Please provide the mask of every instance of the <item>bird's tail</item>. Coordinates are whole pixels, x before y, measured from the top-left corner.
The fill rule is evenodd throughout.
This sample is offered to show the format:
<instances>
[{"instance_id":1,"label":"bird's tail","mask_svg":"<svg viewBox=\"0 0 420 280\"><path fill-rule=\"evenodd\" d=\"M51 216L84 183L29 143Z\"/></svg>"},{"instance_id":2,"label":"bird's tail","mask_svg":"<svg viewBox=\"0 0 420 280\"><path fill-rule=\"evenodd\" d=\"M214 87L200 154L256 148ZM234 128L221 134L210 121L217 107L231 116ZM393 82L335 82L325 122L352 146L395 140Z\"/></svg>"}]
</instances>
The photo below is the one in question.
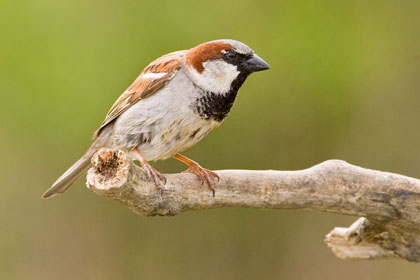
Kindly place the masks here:
<instances>
[{"instance_id":1,"label":"bird's tail","mask_svg":"<svg viewBox=\"0 0 420 280\"><path fill-rule=\"evenodd\" d=\"M96 151L95 149L90 148L88 151L63 174L59 177L47 191L43 194L42 198L48 198L57 194L60 194L66 191L84 172L88 170L90 166L90 162L91 158Z\"/></svg>"},{"instance_id":2,"label":"bird's tail","mask_svg":"<svg viewBox=\"0 0 420 280\"><path fill-rule=\"evenodd\" d=\"M102 147L104 147L110 134L114 125L110 124L103 129L99 135L95 136L96 140L94 142L85 154L76 162L63 174L59 177L47 191L43 194L42 198L48 198L57 194L64 193L83 173L89 169L92 156Z\"/></svg>"}]
</instances>

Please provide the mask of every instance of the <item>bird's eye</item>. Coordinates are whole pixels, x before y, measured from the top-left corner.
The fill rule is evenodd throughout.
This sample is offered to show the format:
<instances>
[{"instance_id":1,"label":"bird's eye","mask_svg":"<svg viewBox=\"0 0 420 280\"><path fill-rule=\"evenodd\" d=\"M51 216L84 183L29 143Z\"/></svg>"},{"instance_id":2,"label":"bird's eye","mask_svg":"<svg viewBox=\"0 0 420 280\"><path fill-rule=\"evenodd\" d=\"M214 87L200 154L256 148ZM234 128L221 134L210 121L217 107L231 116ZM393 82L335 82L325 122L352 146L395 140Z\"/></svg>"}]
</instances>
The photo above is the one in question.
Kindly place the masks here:
<instances>
[{"instance_id":1,"label":"bird's eye","mask_svg":"<svg viewBox=\"0 0 420 280\"><path fill-rule=\"evenodd\" d=\"M226 56L229 60L233 60L236 59L237 55L237 53L232 51L228 51L230 52L227 52Z\"/></svg>"}]
</instances>

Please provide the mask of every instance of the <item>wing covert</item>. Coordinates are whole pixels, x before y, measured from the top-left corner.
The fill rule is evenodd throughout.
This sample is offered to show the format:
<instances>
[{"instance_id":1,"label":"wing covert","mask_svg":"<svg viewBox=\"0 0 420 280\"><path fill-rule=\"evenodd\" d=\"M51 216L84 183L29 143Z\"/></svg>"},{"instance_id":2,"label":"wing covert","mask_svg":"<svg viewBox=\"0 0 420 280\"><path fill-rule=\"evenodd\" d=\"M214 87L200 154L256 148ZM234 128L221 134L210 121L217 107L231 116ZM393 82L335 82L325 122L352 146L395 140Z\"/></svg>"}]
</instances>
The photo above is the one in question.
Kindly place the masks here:
<instances>
[{"instance_id":1,"label":"wing covert","mask_svg":"<svg viewBox=\"0 0 420 280\"><path fill-rule=\"evenodd\" d=\"M179 71L185 51L178 51L163 56L150 63L140 74L137 78L123 93L115 102L107 114L105 119L98 130L94 134L95 139L99 135L103 128L113 121L131 106L139 101L152 95L168 83L175 75Z\"/></svg>"}]
</instances>

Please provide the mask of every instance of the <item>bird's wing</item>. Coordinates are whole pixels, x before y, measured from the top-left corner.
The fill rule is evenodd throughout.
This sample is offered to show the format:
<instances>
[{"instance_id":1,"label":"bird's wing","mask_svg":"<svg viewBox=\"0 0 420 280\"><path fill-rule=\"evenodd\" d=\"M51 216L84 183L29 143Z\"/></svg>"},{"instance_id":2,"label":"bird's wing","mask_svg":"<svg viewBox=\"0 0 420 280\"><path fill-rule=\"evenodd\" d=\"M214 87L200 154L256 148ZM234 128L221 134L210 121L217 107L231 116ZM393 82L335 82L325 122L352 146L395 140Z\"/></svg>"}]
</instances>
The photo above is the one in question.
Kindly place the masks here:
<instances>
[{"instance_id":1,"label":"bird's wing","mask_svg":"<svg viewBox=\"0 0 420 280\"><path fill-rule=\"evenodd\" d=\"M103 128L113 121L125 111L140 100L149 97L168 83L175 75L179 71L185 51L178 51L163 56L150 63L140 74L137 78L124 92L115 102L107 114L105 119L99 129L95 132L94 136L95 138L99 135Z\"/></svg>"}]
</instances>

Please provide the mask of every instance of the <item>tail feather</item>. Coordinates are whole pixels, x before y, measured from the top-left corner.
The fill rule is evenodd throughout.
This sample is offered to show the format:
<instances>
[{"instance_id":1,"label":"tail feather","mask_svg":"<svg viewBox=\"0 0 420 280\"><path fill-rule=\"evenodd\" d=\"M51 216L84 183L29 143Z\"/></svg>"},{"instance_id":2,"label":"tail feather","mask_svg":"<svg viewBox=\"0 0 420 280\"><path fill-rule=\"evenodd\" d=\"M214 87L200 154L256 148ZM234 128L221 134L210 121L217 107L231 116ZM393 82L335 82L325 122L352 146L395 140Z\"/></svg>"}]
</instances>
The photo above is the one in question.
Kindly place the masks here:
<instances>
[{"instance_id":1,"label":"tail feather","mask_svg":"<svg viewBox=\"0 0 420 280\"><path fill-rule=\"evenodd\" d=\"M97 137L96 139L87 152L62 175L58 178L48 190L43 194L42 198L48 198L57 194L64 193L83 173L89 169L91 159L94 153L102 147L104 146L108 139L113 127L112 123L106 126Z\"/></svg>"},{"instance_id":2,"label":"tail feather","mask_svg":"<svg viewBox=\"0 0 420 280\"><path fill-rule=\"evenodd\" d=\"M60 194L66 191L83 173L89 169L90 165L90 160L94 152L88 151L84 156L75 163L63 174L59 177L47 191L43 194L42 198L48 198L57 194Z\"/></svg>"}]
</instances>

